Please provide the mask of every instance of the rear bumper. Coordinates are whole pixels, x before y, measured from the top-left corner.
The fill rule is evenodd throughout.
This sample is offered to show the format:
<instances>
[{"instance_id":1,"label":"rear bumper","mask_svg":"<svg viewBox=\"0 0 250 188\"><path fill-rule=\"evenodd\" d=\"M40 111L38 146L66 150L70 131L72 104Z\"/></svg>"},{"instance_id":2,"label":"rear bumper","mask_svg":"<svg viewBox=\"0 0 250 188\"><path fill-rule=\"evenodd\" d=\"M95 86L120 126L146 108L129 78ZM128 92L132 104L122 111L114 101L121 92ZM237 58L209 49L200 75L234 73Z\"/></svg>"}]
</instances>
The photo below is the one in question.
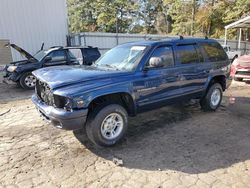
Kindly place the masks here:
<instances>
[{"instance_id":1,"label":"rear bumper","mask_svg":"<svg viewBox=\"0 0 250 188\"><path fill-rule=\"evenodd\" d=\"M33 102L43 118L43 119L52 124L56 127L62 129L69 130L73 130L82 129L86 121L88 111L87 109L68 111L63 110L65 109L61 109L46 105L43 101L42 101L35 95L33 95L32 98L32 102Z\"/></svg>"}]
</instances>

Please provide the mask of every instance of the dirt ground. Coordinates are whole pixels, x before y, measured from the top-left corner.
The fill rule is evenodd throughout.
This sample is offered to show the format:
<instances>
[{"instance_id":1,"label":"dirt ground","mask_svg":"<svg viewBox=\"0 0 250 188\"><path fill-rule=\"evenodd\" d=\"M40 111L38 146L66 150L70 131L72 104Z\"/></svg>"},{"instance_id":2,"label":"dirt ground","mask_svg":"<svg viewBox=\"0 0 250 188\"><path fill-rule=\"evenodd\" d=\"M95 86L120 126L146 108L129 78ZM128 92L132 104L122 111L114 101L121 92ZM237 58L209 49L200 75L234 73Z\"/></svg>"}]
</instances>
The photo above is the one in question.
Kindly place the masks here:
<instances>
[{"instance_id":1,"label":"dirt ground","mask_svg":"<svg viewBox=\"0 0 250 188\"><path fill-rule=\"evenodd\" d=\"M47 124L41 120L30 99L32 92L23 90L14 85L8 86L0 83L0 187L105 187L147 187L151 188L158 187L199 187L203 188L210 187L250 187L250 84L242 83L234 83L225 94L222 105L217 112L209 113L201 111L197 102L193 101L187 104L179 104L145 113L130 119L128 134L120 144L111 148L96 148L84 138L84 133L59 130ZM123 163L119 167L113 159L121 159Z\"/></svg>"}]
</instances>

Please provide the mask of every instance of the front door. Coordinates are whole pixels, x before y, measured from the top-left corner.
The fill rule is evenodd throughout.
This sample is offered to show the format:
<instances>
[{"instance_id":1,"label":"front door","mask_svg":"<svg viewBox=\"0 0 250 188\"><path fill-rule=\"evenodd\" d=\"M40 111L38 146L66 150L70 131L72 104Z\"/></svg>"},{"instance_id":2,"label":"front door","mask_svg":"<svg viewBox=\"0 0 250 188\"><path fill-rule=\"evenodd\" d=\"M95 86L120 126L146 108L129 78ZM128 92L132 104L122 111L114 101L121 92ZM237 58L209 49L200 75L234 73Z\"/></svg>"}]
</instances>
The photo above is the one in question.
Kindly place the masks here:
<instances>
[{"instance_id":1,"label":"front door","mask_svg":"<svg viewBox=\"0 0 250 188\"><path fill-rule=\"evenodd\" d=\"M151 106L151 104L154 104L166 102L170 99L176 98L181 92L178 82L179 77L178 76L178 70L175 66L172 46L161 46L156 48L150 57L158 57L162 59L163 63L162 67L154 68L155 67L150 67L149 63L146 64L144 72L140 72L137 76L138 80L134 82L135 93L137 93L137 106L142 107Z\"/></svg>"},{"instance_id":2,"label":"front door","mask_svg":"<svg viewBox=\"0 0 250 188\"><path fill-rule=\"evenodd\" d=\"M54 51L47 55L52 58L50 59L52 60L50 60L46 62L44 62L44 65L45 67L50 66L65 65L67 64L67 59L66 55L65 50L58 50Z\"/></svg>"}]
</instances>

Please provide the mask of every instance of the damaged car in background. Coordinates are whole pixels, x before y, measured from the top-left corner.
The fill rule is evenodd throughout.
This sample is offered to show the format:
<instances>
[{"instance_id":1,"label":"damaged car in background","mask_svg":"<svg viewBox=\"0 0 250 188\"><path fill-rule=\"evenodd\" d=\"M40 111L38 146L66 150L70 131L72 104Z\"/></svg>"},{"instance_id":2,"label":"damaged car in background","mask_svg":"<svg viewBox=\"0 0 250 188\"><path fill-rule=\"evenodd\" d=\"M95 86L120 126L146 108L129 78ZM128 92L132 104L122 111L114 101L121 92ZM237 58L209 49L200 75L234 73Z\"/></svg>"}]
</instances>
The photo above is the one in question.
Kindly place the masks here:
<instances>
[{"instance_id":1,"label":"damaged car in background","mask_svg":"<svg viewBox=\"0 0 250 188\"><path fill-rule=\"evenodd\" d=\"M231 68L231 76L235 79L233 80L239 81L243 81L243 79L250 79L250 55L243 55L245 56L241 56L233 61Z\"/></svg>"},{"instance_id":2,"label":"damaged car in background","mask_svg":"<svg viewBox=\"0 0 250 188\"><path fill-rule=\"evenodd\" d=\"M19 52L22 56L26 58L26 60L19 61L13 62L8 65L4 68L5 73L4 78L4 82L7 83L11 82L15 82L25 89L34 89L36 83L36 79L31 72L38 69L45 67L63 65L90 65L98 59L101 55L98 49L90 46L86 47L66 47L58 46L52 47L46 50L41 49L33 56L25 50L14 44L7 44L6 47L11 47Z\"/></svg>"}]
</instances>

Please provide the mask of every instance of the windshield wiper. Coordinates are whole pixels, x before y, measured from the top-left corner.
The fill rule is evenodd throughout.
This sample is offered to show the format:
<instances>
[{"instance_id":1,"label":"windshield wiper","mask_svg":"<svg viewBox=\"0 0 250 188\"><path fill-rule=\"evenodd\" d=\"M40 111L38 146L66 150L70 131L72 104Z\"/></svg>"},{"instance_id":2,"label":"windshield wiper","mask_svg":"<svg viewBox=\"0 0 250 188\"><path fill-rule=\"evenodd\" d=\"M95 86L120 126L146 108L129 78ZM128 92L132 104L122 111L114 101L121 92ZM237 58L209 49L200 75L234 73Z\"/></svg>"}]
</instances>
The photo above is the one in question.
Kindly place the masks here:
<instances>
[{"instance_id":1,"label":"windshield wiper","mask_svg":"<svg viewBox=\"0 0 250 188\"><path fill-rule=\"evenodd\" d=\"M116 66L108 64L101 64L101 66L106 66L106 67L114 69L119 70Z\"/></svg>"}]
</instances>

